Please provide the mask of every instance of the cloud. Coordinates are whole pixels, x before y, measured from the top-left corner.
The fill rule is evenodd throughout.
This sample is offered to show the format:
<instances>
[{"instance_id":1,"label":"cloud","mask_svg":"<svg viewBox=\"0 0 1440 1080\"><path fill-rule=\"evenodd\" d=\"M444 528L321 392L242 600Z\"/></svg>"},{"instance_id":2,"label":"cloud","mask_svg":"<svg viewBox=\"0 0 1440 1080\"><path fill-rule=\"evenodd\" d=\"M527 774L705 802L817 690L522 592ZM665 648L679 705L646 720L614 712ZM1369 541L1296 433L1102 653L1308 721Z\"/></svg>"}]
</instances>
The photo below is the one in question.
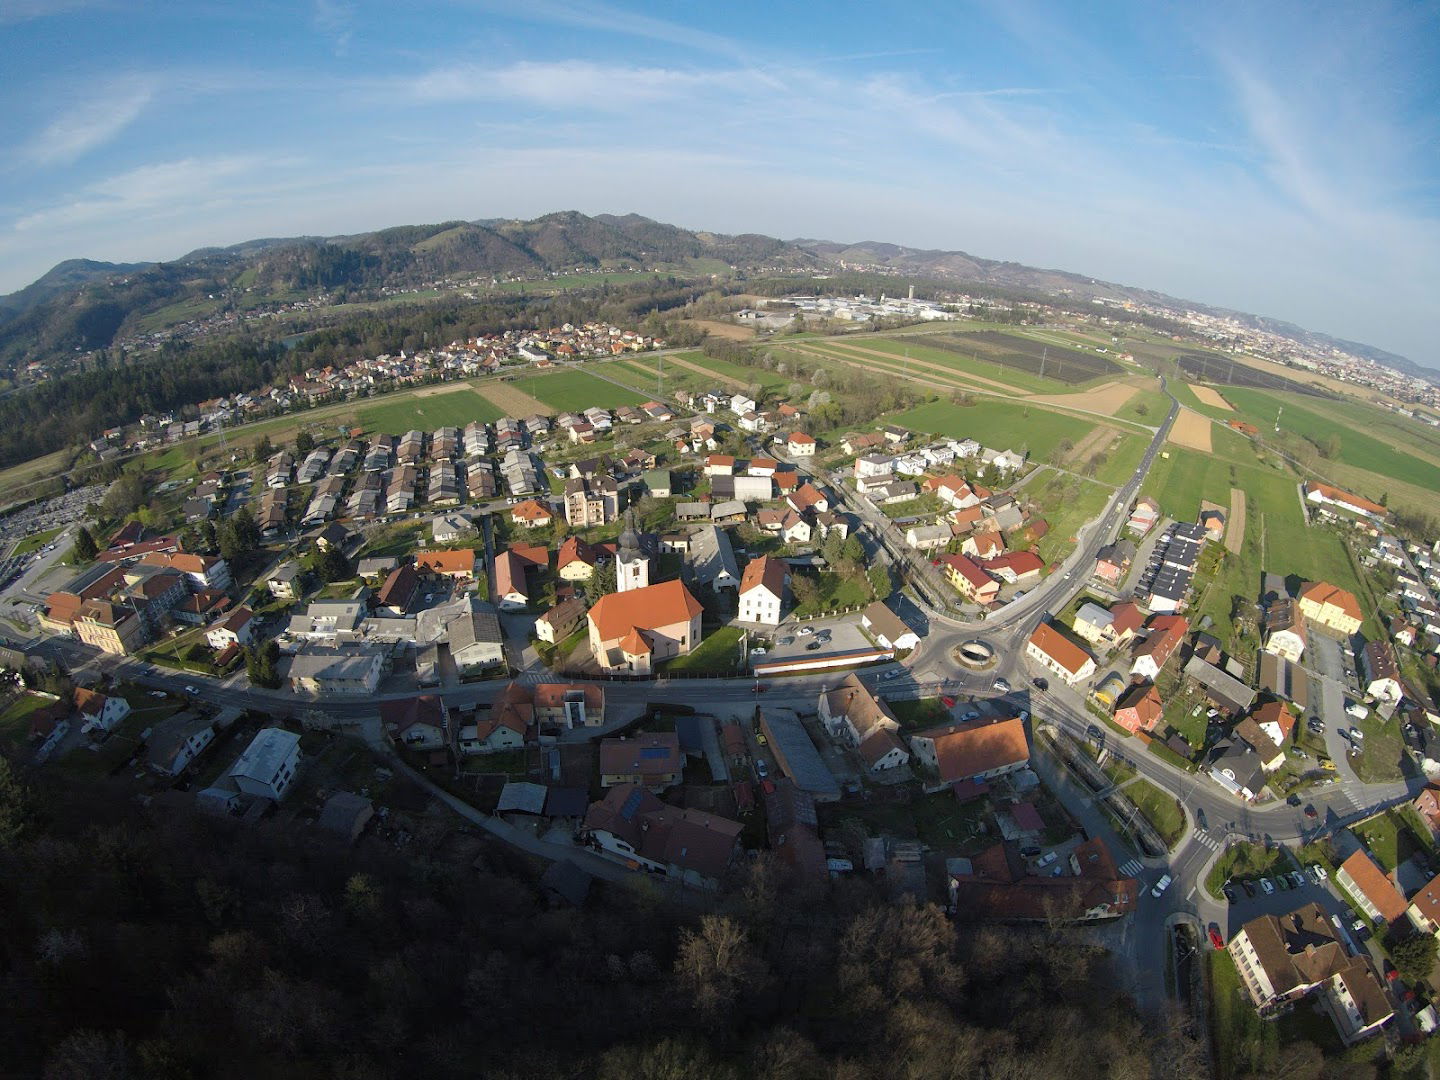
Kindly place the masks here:
<instances>
[{"instance_id":1,"label":"cloud","mask_svg":"<svg viewBox=\"0 0 1440 1080\"><path fill-rule=\"evenodd\" d=\"M352 23L354 11L352 6L339 0L314 0L313 22L317 30L331 40L335 54L340 57L347 52L353 35Z\"/></svg>"},{"instance_id":2,"label":"cloud","mask_svg":"<svg viewBox=\"0 0 1440 1080\"><path fill-rule=\"evenodd\" d=\"M109 84L91 98L57 117L22 150L22 156L35 164L44 165L68 164L115 138L138 118L155 97L155 87L149 79L129 79Z\"/></svg>"},{"instance_id":3,"label":"cloud","mask_svg":"<svg viewBox=\"0 0 1440 1080\"><path fill-rule=\"evenodd\" d=\"M222 202L235 195L237 191L223 188L220 182L258 175L265 158L238 155L204 159L190 158L143 166L93 184L68 201L32 212L16 220L13 227L17 232L61 231L95 223L167 216L182 216L204 206Z\"/></svg>"},{"instance_id":4,"label":"cloud","mask_svg":"<svg viewBox=\"0 0 1440 1080\"><path fill-rule=\"evenodd\" d=\"M586 61L524 61L500 68L466 64L434 69L406 85L408 96L421 103L459 103L492 100L518 100L553 109L583 109L621 113L643 104L689 97L699 90L727 86L733 90L738 79L733 73L689 72L666 68L600 64ZM767 79L758 73L748 73L753 81Z\"/></svg>"},{"instance_id":5,"label":"cloud","mask_svg":"<svg viewBox=\"0 0 1440 1080\"><path fill-rule=\"evenodd\" d=\"M16 23L66 14L72 11L98 6L103 6L100 0L0 0L0 25Z\"/></svg>"},{"instance_id":6,"label":"cloud","mask_svg":"<svg viewBox=\"0 0 1440 1080\"><path fill-rule=\"evenodd\" d=\"M616 34L675 45L701 52L738 59L752 58L756 51L753 45L659 18L588 0L528 0L520 5L505 0L481 0L478 5L504 17Z\"/></svg>"}]
</instances>

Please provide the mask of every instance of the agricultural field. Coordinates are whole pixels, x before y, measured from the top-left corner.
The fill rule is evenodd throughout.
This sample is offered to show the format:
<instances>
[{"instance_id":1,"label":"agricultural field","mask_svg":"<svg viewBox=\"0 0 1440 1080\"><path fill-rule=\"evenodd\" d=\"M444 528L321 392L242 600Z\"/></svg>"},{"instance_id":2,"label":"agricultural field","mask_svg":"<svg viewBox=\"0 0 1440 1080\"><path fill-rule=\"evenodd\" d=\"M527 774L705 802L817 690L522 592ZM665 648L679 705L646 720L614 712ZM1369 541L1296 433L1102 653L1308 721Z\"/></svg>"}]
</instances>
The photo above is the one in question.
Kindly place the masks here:
<instances>
[{"instance_id":1,"label":"agricultural field","mask_svg":"<svg viewBox=\"0 0 1440 1080\"><path fill-rule=\"evenodd\" d=\"M740 385L735 388L759 385L766 390L783 392L791 380L786 376L760 368L744 366L708 356L698 351L688 351L664 358L666 372L672 371L678 361L680 366L697 374L704 380L707 373L721 376L729 380L735 380ZM709 379L707 384L713 387L716 380Z\"/></svg>"},{"instance_id":2,"label":"agricultural field","mask_svg":"<svg viewBox=\"0 0 1440 1080\"><path fill-rule=\"evenodd\" d=\"M1241 415L1260 426L1273 426L1278 410L1282 430L1291 431L1322 446L1333 434L1340 440L1336 460L1363 470L1440 492L1440 464L1402 451L1395 444L1408 444L1434 452L1437 448L1434 434L1423 429L1412 432L1387 428L1385 441L1367 432L1373 431L1379 410L1352 403L1334 403L1311 397L1298 400L1253 389L1227 387L1224 393Z\"/></svg>"},{"instance_id":3,"label":"agricultural field","mask_svg":"<svg viewBox=\"0 0 1440 1080\"><path fill-rule=\"evenodd\" d=\"M511 386L549 405L552 411L582 411L593 406L604 408L615 408L622 405L638 405L650 399L646 396L581 370L568 370L562 372L516 379Z\"/></svg>"},{"instance_id":4,"label":"agricultural field","mask_svg":"<svg viewBox=\"0 0 1440 1080\"><path fill-rule=\"evenodd\" d=\"M1253 387L1287 391L1319 398L1323 393L1312 385L1296 381L1278 373L1261 369L1231 357L1210 353L1186 352L1176 357L1176 363L1187 379L1194 382L1223 384L1222 392L1228 398L1231 387Z\"/></svg>"},{"instance_id":5,"label":"agricultural field","mask_svg":"<svg viewBox=\"0 0 1440 1080\"><path fill-rule=\"evenodd\" d=\"M371 433L401 433L413 429L431 431L443 426L463 427L474 421L493 422L505 415L493 403L473 390L467 388L445 393L421 396L417 394L396 395L394 400L385 400L379 404L362 407L358 412L359 425Z\"/></svg>"},{"instance_id":6,"label":"agricultural field","mask_svg":"<svg viewBox=\"0 0 1440 1080\"><path fill-rule=\"evenodd\" d=\"M894 373L921 377L934 376L940 381L1004 394L1062 392L1068 388L1066 383L1032 374L953 348L936 348L933 344L941 335L928 334L899 338L868 337L852 341L806 341L804 346L823 355Z\"/></svg>"},{"instance_id":7,"label":"agricultural field","mask_svg":"<svg viewBox=\"0 0 1440 1080\"><path fill-rule=\"evenodd\" d=\"M1027 449L1035 461L1046 461L1061 442L1067 440L1077 446L1097 426L1090 421L1017 402L987 400L970 407L957 406L947 401L935 401L895 415L893 421L908 428L946 437L961 438L970 437L993 449Z\"/></svg>"},{"instance_id":8,"label":"agricultural field","mask_svg":"<svg viewBox=\"0 0 1440 1080\"><path fill-rule=\"evenodd\" d=\"M1083 383L1099 377L1113 377L1124 373L1122 368L1106 354L1071 349L999 330L939 336L930 339L931 344L940 349L983 358L1016 370L1038 376L1043 368L1045 377L1069 384Z\"/></svg>"}]
</instances>

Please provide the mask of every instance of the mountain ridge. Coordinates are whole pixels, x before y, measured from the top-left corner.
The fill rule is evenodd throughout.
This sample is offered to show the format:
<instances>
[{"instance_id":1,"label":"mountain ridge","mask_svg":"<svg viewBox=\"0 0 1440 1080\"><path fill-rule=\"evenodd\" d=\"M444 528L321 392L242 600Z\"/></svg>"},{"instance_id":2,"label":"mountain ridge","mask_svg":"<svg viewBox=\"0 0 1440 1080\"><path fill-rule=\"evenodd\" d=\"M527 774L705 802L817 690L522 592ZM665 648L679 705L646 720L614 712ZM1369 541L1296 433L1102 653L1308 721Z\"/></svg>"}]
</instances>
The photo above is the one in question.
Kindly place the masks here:
<instances>
[{"instance_id":1,"label":"mountain ridge","mask_svg":"<svg viewBox=\"0 0 1440 1080\"><path fill-rule=\"evenodd\" d=\"M28 286L0 298L0 365L7 367L49 355L103 347L144 326L146 317L187 302L200 310L232 303L257 289L263 294L402 287L454 274L518 275L631 265L653 268L719 260L734 268L819 269L849 265L880 267L903 275L1070 297L1130 299L1175 311L1192 310L1241 322L1312 346L1334 346L1401 372L1440 381L1440 373L1384 349L1316 332L1283 320L1178 298L1153 290L1118 284L1071 271L984 258L961 250L932 249L872 240L849 243L813 238L780 239L755 233L729 234L679 228L635 213L586 215L569 209L529 219L491 218L396 226L356 234L257 238L226 246L197 248L169 262L113 263L82 259L64 260Z\"/></svg>"}]
</instances>

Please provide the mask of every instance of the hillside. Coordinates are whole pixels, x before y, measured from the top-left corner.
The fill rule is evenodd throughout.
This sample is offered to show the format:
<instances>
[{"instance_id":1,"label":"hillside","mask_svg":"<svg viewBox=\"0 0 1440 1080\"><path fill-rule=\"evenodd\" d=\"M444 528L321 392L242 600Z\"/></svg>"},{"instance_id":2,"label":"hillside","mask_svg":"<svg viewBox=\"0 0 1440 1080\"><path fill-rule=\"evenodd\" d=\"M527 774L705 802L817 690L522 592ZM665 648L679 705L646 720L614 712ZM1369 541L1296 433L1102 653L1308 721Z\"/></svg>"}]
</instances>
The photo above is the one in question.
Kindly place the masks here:
<instances>
[{"instance_id":1,"label":"hillside","mask_svg":"<svg viewBox=\"0 0 1440 1080\"><path fill-rule=\"evenodd\" d=\"M817 239L782 240L757 234L728 235L682 229L635 214L590 216L567 210L530 220L488 219L405 226L349 236L258 239L223 248L201 248L167 264L117 264L74 259L60 264L30 286L0 299L0 376L32 361L50 361L126 341L186 320L228 315L332 293L353 302L446 279L496 277L538 278L552 273L629 268L668 271L698 277L721 268L878 269L929 279L1081 301L1099 297L1126 298L1176 311L1195 310L1226 316L1307 344L1335 346L1408 374L1436 378L1436 374L1394 353L1316 333L1275 319L1201 305L1153 291L1095 279L1071 272L981 258L962 251L921 249L875 241L849 244Z\"/></svg>"}]
</instances>

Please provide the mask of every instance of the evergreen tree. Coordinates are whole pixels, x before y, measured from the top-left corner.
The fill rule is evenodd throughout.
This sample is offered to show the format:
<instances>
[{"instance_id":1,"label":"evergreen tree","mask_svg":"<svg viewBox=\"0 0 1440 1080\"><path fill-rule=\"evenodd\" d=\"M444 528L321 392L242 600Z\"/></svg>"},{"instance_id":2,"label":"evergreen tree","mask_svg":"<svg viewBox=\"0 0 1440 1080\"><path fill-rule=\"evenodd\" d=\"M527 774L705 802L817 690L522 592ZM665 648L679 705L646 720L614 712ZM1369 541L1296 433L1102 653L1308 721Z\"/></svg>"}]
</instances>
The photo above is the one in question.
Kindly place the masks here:
<instances>
[{"instance_id":1,"label":"evergreen tree","mask_svg":"<svg viewBox=\"0 0 1440 1080\"><path fill-rule=\"evenodd\" d=\"M98 545L93 535L88 528L82 525L75 536L74 550L77 560L83 562L89 562L94 560L98 554Z\"/></svg>"},{"instance_id":2,"label":"evergreen tree","mask_svg":"<svg viewBox=\"0 0 1440 1080\"><path fill-rule=\"evenodd\" d=\"M307 455L315 448L315 441L312 435L308 432L302 430L297 437L295 443L297 454L302 456Z\"/></svg>"}]
</instances>

